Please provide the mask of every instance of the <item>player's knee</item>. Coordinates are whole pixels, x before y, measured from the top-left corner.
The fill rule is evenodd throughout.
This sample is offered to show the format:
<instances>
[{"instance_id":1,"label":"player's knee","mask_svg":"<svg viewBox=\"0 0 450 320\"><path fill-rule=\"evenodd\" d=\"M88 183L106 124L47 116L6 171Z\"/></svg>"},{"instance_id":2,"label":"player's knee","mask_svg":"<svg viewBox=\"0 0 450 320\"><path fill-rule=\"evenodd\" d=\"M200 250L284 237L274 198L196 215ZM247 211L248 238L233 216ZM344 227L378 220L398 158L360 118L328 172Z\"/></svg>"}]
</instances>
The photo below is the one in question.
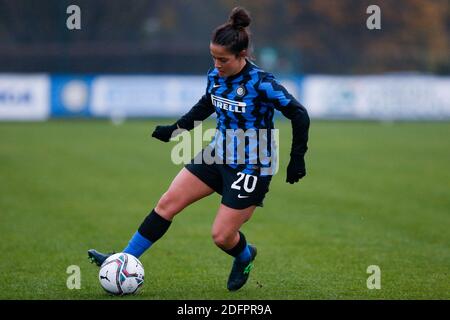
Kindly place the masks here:
<instances>
[{"instance_id":1,"label":"player's knee","mask_svg":"<svg viewBox=\"0 0 450 320\"><path fill-rule=\"evenodd\" d=\"M213 230L212 234L212 238L214 242L217 246L221 248L225 248L225 249L229 247L233 240L233 235L228 234L219 230Z\"/></svg>"},{"instance_id":2,"label":"player's knee","mask_svg":"<svg viewBox=\"0 0 450 320\"><path fill-rule=\"evenodd\" d=\"M182 210L179 199L176 195L171 192L167 192L162 195L162 196L158 202L157 207L156 205L155 211L162 216L167 219L172 219L176 214Z\"/></svg>"}]
</instances>

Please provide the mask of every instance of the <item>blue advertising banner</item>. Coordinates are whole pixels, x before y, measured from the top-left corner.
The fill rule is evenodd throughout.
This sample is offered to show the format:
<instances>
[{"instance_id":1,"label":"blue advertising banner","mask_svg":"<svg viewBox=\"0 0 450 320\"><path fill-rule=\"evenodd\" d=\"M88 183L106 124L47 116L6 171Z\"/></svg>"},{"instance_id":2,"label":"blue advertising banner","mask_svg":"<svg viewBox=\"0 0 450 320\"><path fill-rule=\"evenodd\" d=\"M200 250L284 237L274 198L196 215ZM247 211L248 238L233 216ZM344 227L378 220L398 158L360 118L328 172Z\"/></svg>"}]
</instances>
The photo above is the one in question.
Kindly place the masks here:
<instances>
[{"instance_id":1,"label":"blue advertising banner","mask_svg":"<svg viewBox=\"0 0 450 320\"><path fill-rule=\"evenodd\" d=\"M150 117L178 117L189 111L205 92L206 84L206 76L166 75L94 75L0 74L0 120L38 121L53 118L103 118L122 121L129 118ZM348 76L315 75L280 78L280 83L307 108L312 119L334 119L407 120L450 120L450 77L414 74L415 75L382 75Z\"/></svg>"},{"instance_id":2,"label":"blue advertising banner","mask_svg":"<svg viewBox=\"0 0 450 320\"><path fill-rule=\"evenodd\" d=\"M53 118L82 117L91 117L90 107L91 109L92 86L93 76L79 75L53 75L51 78L51 114Z\"/></svg>"}]
</instances>

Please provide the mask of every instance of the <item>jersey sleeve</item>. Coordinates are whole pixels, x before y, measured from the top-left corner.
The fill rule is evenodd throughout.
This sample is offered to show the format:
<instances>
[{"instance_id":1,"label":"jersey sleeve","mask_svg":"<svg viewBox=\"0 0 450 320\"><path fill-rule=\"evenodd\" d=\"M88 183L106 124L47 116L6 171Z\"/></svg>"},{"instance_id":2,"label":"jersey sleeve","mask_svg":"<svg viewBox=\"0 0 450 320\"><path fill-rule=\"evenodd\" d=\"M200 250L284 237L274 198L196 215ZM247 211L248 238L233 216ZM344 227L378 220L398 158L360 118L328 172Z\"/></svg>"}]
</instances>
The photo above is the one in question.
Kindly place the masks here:
<instances>
[{"instance_id":1,"label":"jersey sleeve","mask_svg":"<svg viewBox=\"0 0 450 320\"><path fill-rule=\"evenodd\" d=\"M297 101L272 75L269 74L261 79L259 85L259 91L263 102L271 104L274 108L278 110L287 118L291 120L292 130L292 134L291 157L303 157L307 150L308 134L310 122L309 116L306 108Z\"/></svg>"},{"instance_id":2,"label":"jersey sleeve","mask_svg":"<svg viewBox=\"0 0 450 320\"><path fill-rule=\"evenodd\" d=\"M194 129L194 121L202 121L208 118L215 110L214 106L213 106L211 101L211 97L208 91L210 84L209 75L208 78L207 85L205 93L193 107L176 122L179 128L190 130Z\"/></svg>"}]
</instances>

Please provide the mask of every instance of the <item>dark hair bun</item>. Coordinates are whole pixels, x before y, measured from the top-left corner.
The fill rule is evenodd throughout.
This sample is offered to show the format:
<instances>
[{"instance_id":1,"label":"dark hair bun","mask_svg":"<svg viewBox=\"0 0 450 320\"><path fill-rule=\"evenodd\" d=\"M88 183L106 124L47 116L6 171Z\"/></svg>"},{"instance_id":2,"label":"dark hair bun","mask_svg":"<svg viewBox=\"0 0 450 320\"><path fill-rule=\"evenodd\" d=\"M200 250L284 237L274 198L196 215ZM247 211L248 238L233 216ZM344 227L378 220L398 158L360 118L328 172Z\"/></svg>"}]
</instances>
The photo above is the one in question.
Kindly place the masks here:
<instances>
[{"instance_id":1,"label":"dark hair bun","mask_svg":"<svg viewBox=\"0 0 450 320\"><path fill-rule=\"evenodd\" d=\"M244 8L240 7L235 7L232 11L229 18L229 22L232 26L233 28L238 29L247 27L250 25L251 19L249 13Z\"/></svg>"}]
</instances>

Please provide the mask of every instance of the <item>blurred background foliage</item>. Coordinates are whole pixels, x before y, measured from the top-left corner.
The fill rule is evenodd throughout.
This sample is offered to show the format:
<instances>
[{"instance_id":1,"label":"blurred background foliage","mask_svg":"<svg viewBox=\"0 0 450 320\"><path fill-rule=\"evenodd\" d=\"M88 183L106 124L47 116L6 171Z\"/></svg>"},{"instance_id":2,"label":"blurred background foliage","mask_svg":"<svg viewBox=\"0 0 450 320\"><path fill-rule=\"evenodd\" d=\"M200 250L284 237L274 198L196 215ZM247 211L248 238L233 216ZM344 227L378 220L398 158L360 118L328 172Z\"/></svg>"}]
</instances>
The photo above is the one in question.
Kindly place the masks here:
<instances>
[{"instance_id":1,"label":"blurred background foliage","mask_svg":"<svg viewBox=\"0 0 450 320\"><path fill-rule=\"evenodd\" d=\"M0 0L0 72L105 73L143 73L204 74L211 64L208 46L212 30L227 20L230 10L237 5L243 6L249 10L253 19L250 29L253 36L253 55L257 63L266 69L282 74L360 74L394 72L415 72L441 74L449 74L450 5L448 0L296 0L279 1L273 0L247 0L243 1L221 0L113 0ZM70 30L66 29L67 7L76 3L81 9L81 30ZM381 10L381 30L367 30L367 6L377 4Z\"/></svg>"}]
</instances>

